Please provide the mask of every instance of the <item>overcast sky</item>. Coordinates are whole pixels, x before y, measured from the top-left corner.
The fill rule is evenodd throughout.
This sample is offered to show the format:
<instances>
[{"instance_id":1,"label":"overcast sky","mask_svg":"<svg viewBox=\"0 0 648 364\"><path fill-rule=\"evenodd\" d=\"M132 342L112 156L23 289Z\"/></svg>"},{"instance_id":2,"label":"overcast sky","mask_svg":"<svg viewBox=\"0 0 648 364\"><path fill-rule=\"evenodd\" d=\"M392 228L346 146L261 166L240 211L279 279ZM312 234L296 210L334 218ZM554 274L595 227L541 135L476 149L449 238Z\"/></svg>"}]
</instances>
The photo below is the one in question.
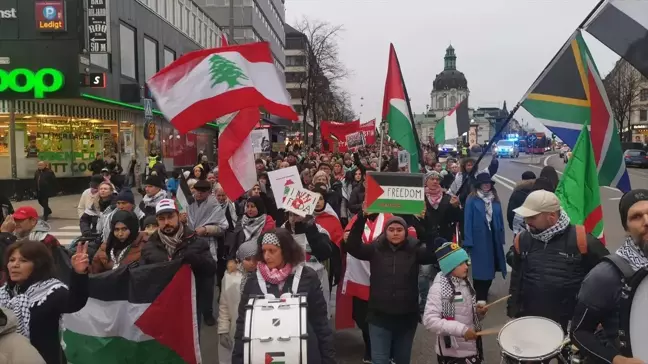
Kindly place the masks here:
<instances>
[{"instance_id":1,"label":"overcast sky","mask_svg":"<svg viewBox=\"0 0 648 364\"><path fill-rule=\"evenodd\" d=\"M286 21L292 25L305 16L345 27L339 38L341 59L353 74L342 84L352 95L353 107L357 114L362 113L362 121L381 117L384 87L390 42L394 43L400 62L414 113L422 113L429 102L434 77L443 70L443 58L447 47L451 42L457 54L457 69L465 74L470 92L469 107L500 107L505 99L510 111L574 30L594 7L599 0L352 0L286 0ZM585 39L603 76L612 69L618 57L587 33ZM532 116L522 110L515 117L539 128Z\"/></svg>"}]
</instances>

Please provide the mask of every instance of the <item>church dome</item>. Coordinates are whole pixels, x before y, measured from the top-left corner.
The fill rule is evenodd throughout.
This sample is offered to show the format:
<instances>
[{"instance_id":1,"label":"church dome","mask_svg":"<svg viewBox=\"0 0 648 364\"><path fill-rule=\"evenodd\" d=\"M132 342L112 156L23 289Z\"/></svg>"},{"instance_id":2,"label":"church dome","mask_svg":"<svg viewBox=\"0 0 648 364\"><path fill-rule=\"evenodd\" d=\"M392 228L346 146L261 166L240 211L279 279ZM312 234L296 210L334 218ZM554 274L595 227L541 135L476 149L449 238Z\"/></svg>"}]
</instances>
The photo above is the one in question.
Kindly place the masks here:
<instances>
[{"instance_id":1,"label":"church dome","mask_svg":"<svg viewBox=\"0 0 648 364\"><path fill-rule=\"evenodd\" d=\"M433 90L438 91L442 90L457 89L468 89L466 78L462 72L455 70L445 70L437 75L433 83Z\"/></svg>"},{"instance_id":2,"label":"church dome","mask_svg":"<svg viewBox=\"0 0 648 364\"><path fill-rule=\"evenodd\" d=\"M462 89L467 90L468 88L466 78L463 73L456 69L456 60L455 49L450 45L446 50L446 54L444 58L444 70L437 75L433 83L433 91L437 91L453 89Z\"/></svg>"}]
</instances>

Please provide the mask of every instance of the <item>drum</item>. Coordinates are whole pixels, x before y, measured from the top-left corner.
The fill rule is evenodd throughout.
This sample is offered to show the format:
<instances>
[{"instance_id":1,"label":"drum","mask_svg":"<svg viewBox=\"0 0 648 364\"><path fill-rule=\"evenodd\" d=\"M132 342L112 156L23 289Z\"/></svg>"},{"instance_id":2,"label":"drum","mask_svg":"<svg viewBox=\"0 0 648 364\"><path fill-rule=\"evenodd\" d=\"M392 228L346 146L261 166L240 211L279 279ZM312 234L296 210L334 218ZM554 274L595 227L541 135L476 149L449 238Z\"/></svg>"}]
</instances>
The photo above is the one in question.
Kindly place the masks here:
<instances>
[{"instance_id":1,"label":"drum","mask_svg":"<svg viewBox=\"0 0 648 364\"><path fill-rule=\"evenodd\" d=\"M619 335L621 346L621 351L624 356L639 359L648 364L648 347L646 344L646 337L648 337L648 298L648 269L644 269L637 272L630 281L623 295L622 294L620 321L620 330Z\"/></svg>"},{"instance_id":2,"label":"drum","mask_svg":"<svg viewBox=\"0 0 648 364\"><path fill-rule=\"evenodd\" d=\"M510 362L516 363L525 362L547 362L552 359L560 357L565 340L565 335L560 325L552 320L541 317L530 316L516 319L509 322L500 330L497 340L501 350L503 358Z\"/></svg>"},{"instance_id":3,"label":"drum","mask_svg":"<svg viewBox=\"0 0 648 364\"><path fill-rule=\"evenodd\" d=\"M267 295L263 298L251 298L246 305L245 322L243 339L244 347L244 364L260 364L280 362L286 363L307 364L307 302L305 296L294 296L290 294L285 294L276 299L273 295Z\"/></svg>"}]
</instances>

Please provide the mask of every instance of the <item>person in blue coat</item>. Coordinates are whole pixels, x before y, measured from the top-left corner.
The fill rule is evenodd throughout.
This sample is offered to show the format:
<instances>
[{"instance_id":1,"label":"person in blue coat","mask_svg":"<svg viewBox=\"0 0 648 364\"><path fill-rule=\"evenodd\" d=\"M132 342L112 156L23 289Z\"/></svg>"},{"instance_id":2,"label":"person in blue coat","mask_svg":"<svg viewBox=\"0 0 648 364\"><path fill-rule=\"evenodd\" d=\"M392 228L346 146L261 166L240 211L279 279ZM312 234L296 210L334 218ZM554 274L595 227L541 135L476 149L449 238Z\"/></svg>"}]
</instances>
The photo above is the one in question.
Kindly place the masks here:
<instances>
[{"instance_id":1,"label":"person in blue coat","mask_svg":"<svg viewBox=\"0 0 648 364\"><path fill-rule=\"evenodd\" d=\"M463 247L470 253L472 265L473 283L478 301L487 301L489 291L492 281L495 277L496 272L501 272L503 277L506 278L506 263L504 249L505 240L504 229L505 224L500 200L494 186L495 182L491 178L489 173L481 173L476 176L473 190L467 199L464 210L464 236Z\"/></svg>"}]
</instances>

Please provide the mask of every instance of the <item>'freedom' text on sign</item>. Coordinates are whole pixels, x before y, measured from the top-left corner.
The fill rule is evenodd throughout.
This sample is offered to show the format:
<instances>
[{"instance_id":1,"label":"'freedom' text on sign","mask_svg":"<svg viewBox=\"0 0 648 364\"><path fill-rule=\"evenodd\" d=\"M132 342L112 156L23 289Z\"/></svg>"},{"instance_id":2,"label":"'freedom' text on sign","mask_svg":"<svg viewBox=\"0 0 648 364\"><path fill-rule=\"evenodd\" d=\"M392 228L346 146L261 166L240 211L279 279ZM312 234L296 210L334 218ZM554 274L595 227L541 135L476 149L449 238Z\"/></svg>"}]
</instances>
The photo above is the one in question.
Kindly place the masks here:
<instances>
[{"instance_id":1,"label":"'freedom' text on sign","mask_svg":"<svg viewBox=\"0 0 648 364\"><path fill-rule=\"evenodd\" d=\"M385 194L380 199L387 199L410 200L423 200L423 189L415 187L385 187Z\"/></svg>"}]
</instances>

